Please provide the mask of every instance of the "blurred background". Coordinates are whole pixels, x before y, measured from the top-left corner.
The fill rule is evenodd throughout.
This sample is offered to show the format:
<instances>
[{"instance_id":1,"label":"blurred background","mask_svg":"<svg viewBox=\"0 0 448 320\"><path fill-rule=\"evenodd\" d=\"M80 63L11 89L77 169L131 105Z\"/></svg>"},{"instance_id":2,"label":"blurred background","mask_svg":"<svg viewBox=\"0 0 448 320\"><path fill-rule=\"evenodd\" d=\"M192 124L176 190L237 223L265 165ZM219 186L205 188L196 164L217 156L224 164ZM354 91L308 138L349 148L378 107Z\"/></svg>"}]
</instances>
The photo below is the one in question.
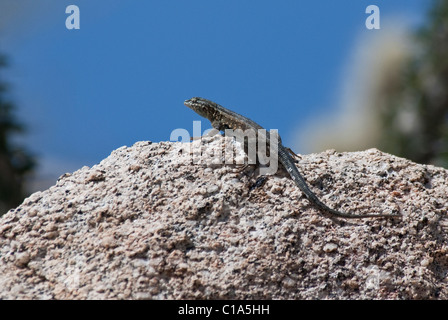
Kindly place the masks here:
<instances>
[{"instance_id":1,"label":"blurred background","mask_svg":"<svg viewBox=\"0 0 448 320\"><path fill-rule=\"evenodd\" d=\"M1 0L0 5L0 214L17 205L30 193L53 185L61 174L98 163L116 148L143 140L167 141L173 129L184 128L192 132L192 121L202 119L183 105L183 101L194 96L206 97L251 118L268 129L278 129L284 143L298 153L318 152L331 148L340 151L364 150L372 147L419 162L448 167L448 0L390 0L386 1L344 0L281 0L212 1L202 0L179 1L71 0ZM80 30L66 28L66 7L73 4L80 9ZM380 29L366 29L367 8L372 3L380 8ZM204 120L202 130L211 126Z\"/></svg>"}]
</instances>

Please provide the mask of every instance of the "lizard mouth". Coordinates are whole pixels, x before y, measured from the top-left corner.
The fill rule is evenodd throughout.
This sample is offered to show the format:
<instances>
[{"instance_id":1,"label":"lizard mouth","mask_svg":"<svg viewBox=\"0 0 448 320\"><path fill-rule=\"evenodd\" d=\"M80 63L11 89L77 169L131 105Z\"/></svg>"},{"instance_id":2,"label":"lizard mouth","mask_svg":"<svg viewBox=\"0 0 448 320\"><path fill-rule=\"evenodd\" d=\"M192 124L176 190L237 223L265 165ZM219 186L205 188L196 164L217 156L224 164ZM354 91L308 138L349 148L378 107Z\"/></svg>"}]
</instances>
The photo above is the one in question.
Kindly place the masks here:
<instances>
[{"instance_id":1,"label":"lizard mouth","mask_svg":"<svg viewBox=\"0 0 448 320\"><path fill-rule=\"evenodd\" d=\"M212 103L205 99L197 97L193 97L193 98L184 101L184 105L188 107L194 111L201 116L206 118L209 119L210 109L208 103Z\"/></svg>"},{"instance_id":2,"label":"lizard mouth","mask_svg":"<svg viewBox=\"0 0 448 320\"><path fill-rule=\"evenodd\" d=\"M184 105L185 105L190 108L193 108L196 103L197 105L197 100L196 98L192 98L184 101Z\"/></svg>"},{"instance_id":3,"label":"lizard mouth","mask_svg":"<svg viewBox=\"0 0 448 320\"><path fill-rule=\"evenodd\" d=\"M202 109L203 105L200 100L199 98L195 97L184 101L184 105L185 105L190 108L194 110L194 111L198 111Z\"/></svg>"},{"instance_id":4,"label":"lizard mouth","mask_svg":"<svg viewBox=\"0 0 448 320\"><path fill-rule=\"evenodd\" d=\"M190 107L194 105L199 105L200 103L200 98L196 97L194 97L192 98L184 101L184 103L185 105Z\"/></svg>"}]
</instances>

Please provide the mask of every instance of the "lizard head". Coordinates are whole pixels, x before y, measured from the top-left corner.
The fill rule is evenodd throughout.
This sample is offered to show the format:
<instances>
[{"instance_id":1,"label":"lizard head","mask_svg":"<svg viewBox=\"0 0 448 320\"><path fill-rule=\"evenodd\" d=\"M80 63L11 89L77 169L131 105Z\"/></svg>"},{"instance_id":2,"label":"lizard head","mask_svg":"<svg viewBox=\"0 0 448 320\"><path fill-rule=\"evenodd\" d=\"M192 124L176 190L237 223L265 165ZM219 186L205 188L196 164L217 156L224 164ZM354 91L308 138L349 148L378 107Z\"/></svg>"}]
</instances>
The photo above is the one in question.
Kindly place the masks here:
<instances>
[{"instance_id":1,"label":"lizard head","mask_svg":"<svg viewBox=\"0 0 448 320\"><path fill-rule=\"evenodd\" d=\"M213 108L216 104L213 102L203 98L198 97L194 97L188 100L185 100L184 104L191 109L201 116L205 118L209 119L210 117L213 113Z\"/></svg>"}]
</instances>

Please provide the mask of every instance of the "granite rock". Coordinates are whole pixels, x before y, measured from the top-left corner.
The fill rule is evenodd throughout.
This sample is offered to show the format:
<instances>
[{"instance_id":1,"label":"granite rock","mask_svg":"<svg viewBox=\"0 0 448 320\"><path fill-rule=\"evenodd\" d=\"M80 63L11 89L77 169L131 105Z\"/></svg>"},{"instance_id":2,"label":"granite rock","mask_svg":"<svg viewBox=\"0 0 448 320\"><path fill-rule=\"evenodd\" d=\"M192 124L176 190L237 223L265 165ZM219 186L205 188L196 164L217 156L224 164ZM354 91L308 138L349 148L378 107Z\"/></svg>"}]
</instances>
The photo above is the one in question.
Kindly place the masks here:
<instances>
[{"instance_id":1,"label":"granite rock","mask_svg":"<svg viewBox=\"0 0 448 320\"><path fill-rule=\"evenodd\" d=\"M257 170L252 166L243 169L235 165L221 163L223 143L234 144L230 139L215 136L186 144L167 142L139 142L131 147L121 147L98 164L61 176L55 185L44 191L35 193L0 218L0 299L395 299L448 299L448 237L448 170L429 165L422 165L372 149L361 152L339 153L332 151L300 156L297 164L313 191L330 207L353 213L401 213L403 218L350 220L334 219L321 212L308 201L283 170L272 176L259 188L251 188L257 179ZM191 151L192 147L215 156L198 162ZM235 144L237 154L243 151Z\"/></svg>"}]
</instances>

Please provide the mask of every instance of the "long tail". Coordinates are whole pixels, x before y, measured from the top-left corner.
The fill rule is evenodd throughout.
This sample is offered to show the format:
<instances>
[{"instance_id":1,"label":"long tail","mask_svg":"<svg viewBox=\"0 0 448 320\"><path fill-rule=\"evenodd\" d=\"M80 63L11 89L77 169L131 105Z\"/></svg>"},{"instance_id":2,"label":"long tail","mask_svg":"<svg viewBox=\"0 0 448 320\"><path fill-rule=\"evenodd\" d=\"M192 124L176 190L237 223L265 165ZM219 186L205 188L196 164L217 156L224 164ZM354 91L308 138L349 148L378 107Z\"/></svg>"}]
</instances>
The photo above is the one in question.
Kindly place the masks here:
<instances>
[{"instance_id":1,"label":"long tail","mask_svg":"<svg viewBox=\"0 0 448 320\"><path fill-rule=\"evenodd\" d=\"M305 180L298 170L293 160L287 150L283 146L279 145L278 152L279 160L286 169L296 184L311 202L322 210L327 212L334 216L350 219L377 218L392 218L401 217L400 214L359 214L359 215L342 212L331 208L319 200L319 199L309 188Z\"/></svg>"}]
</instances>

